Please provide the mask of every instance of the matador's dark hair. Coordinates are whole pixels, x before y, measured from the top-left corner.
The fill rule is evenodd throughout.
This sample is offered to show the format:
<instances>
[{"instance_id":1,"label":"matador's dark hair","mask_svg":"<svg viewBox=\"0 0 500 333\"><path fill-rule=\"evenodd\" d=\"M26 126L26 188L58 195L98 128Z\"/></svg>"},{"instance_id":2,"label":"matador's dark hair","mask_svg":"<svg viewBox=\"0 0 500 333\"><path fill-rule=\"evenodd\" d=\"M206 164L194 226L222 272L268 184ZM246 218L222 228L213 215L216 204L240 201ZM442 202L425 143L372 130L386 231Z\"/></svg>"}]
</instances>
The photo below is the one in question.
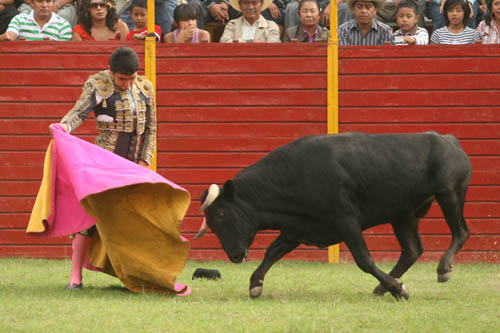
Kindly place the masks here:
<instances>
[{"instance_id":1,"label":"matador's dark hair","mask_svg":"<svg viewBox=\"0 0 500 333\"><path fill-rule=\"evenodd\" d=\"M135 51L129 47L123 46L114 50L109 59L109 63L111 72L132 75L138 71L139 67L139 59Z\"/></svg>"}]
</instances>

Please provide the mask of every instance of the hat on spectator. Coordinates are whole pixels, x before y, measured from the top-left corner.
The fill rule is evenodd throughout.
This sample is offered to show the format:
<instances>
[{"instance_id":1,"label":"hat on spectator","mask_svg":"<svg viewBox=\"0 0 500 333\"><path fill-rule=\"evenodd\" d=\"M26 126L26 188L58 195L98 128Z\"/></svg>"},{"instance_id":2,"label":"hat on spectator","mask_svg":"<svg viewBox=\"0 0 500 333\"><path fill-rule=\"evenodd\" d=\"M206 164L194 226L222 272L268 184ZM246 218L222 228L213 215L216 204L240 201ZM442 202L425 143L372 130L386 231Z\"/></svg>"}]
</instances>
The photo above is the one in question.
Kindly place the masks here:
<instances>
[{"instance_id":1,"label":"hat on spectator","mask_svg":"<svg viewBox=\"0 0 500 333\"><path fill-rule=\"evenodd\" d=\"M377 10L377 11L383 9L386 3L386 0L360 0L358 1L372 2L375 6ZM349 9L353 10L355 2L359 0L347 0L347 4L349 8Z\"/></svg>"},{"instance_id":2,"label":"hat on spectator","mask_svg":"<svg viewBox=\"0 0 500 333\"><path fill-rule=\"evenodd\" d=\"M239 5L239 1L241 0L230 0L230 4L232 7L240 12L241 12L240 6ZM268 8L273 1L274 0L261 0L263 3L261 10L263 11Z\"/></svg>"}]
</instances>

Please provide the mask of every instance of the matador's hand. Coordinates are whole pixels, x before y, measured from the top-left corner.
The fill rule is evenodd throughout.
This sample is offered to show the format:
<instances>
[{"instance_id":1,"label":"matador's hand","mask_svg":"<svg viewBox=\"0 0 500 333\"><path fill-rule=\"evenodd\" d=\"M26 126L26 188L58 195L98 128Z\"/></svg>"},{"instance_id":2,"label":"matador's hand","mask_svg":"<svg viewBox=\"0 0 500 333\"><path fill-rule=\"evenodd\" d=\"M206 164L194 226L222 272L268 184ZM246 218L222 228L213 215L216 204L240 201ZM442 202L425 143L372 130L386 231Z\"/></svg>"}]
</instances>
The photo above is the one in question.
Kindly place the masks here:
<instances>
[{"instance_id":1,"label":"matador's hand","mask_svg":"<svg viewBox=\"0 0 500 333\"><path fill-rule=\"evenodd\" d=\"M53 133L53 129L56 125L60 125L64 130L67 134L69 132L69 128L67 124L61 123L52 123L54 124L50 124L49 127L50 134L52 137Z\"/></svg>"}]
</instances>

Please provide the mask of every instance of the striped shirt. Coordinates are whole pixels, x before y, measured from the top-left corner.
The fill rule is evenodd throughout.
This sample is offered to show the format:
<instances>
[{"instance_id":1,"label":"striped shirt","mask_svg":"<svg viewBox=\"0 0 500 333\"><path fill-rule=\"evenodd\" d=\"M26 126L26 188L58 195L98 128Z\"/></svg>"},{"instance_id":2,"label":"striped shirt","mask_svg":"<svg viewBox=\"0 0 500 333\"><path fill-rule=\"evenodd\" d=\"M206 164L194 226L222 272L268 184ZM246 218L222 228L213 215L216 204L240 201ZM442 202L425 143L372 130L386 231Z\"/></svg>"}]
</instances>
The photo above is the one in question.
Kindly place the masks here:
<instances>
[{"instance_id":1,"label":"striped shirt","mask_svg":"<svg viewBox=\"0 0 500 333\"><path fill-rule=\"evenodd\" d=\"M418 28L414 34L406 33L406 34L401 31L403 30L397 30L397 31L393 33L393 44L396 45L408 45L408 44L404 39L404 37L409 36L414 38L415 40L415 45L425 45L429 44L429 38L428 31L424 28L420 27L416 27Z\"/></svg>"},{"instance_id":2,"label":"striped shirt","mask_svg":"<svg viewBox=\"0 0 500 333\"><path fill-rule=\"evenodd\" d=\"M449 31L447 26L438 29L433 32L431 36L431 42L438 44L454 45L465 44L472 44L479 40L480 40L480 36L479 32L473 29L466 26L462 32L456 34Z\"/></svg>"},{"instance_id":3,"label":"striped shirt","mask_svg":"<svg viewBox=\"0 0 500 333\"><path fill-rule=\"evenodd\" d=\"M392 29L387 25L374 19L371 27L369 31L364 36L361 32L358 27L356 19L353 19L341 25L338 32L340 45L383 45L387 42L392 43Z\"/></svg>"},{"instance_id":4,"label":"striped shirt","mask_svg":"<svg viewBox=\"0 0 500 333\"><path fill-rule=\"evenodd\" d=\"M441 1L442 0L432 0L435 4L440 5ZM474 4L476 0L468 0L468 2L471 2L469 3ZM431 1L427 1L425 2L429 2Z\"/></svg>"},{"instance_id":5,"label":"striped shirt","mask_svg":"<svg viewBox=\"0 0 500 333\"><path fill-rule=\"evenodd\" d=\"M19 38L24 38L28 41L39 41L45 38L58 41L70 41L72 37L72 30L70 24L66 20L54 13L52 15L49 21L41 29L40 27L34 18L34 9L29 13L16 15L11 21L6 31L15 33Z\"/></svg>"},{"instance_id":6,"label":"striped shirt","mask_svg":"<svg viewBox=\"0 0 500 333\"><path fill-rule=\"evenodd\" d=\"M478 25L477 30L480 34L482 44L495 44L500 43L500 35L494 20L493 18L490 25L486 24L484 20Z\"/></svg>"}]
</instances>

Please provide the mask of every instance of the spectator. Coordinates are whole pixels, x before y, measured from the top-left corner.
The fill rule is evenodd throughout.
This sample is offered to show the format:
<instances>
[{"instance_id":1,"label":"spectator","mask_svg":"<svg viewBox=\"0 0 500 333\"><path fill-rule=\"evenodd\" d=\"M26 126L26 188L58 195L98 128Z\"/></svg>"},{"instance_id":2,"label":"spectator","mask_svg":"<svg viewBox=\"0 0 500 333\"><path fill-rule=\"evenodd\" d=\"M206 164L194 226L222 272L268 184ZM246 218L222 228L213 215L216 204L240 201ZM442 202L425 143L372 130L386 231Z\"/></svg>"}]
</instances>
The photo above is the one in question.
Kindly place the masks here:
<instances>
[{"instance_id":1,"label":"spectator","mask_svg":"<svg viewBox=\"0 0 500 333\"><path fill-rule=\"evenodd\" d=\"M293 39L295 39L299 42L317 42L315 41L327 42L329 33L327 29L322 27L319 25L320 15L320 8L317 0L302 0L299 5L300 23L298 26L292 27L286 30L283 38L283 42L289 42Z\"/></svg>"},{"instance_id":2,"label":"spectator","mask_svg":"<svg viewBox=\"0 0 500 333\"><path fill-rule=\"evenodd\" d=\"M480 35L481 41L484 44L493 44L500 43L500 36L499 32L500 20L500 0L490 0L487 4L487 13L485 19L481 22L477 28Z\"/></svg>"},{"instance_id":3,"label":"spectator","mask_svg":"<svg viewBox=\"0 0 500 333\"><path fill-rule=\"evenodd\" d=\"M207 23L218 22L225 24L230 20L238 18L241 16L241 12L232 7L228 0L190 0L189 3L195 7L198 13L198 27L203 29ZM267 8L261 12L262 16L267 20L275 22L279 27L281 32L284 28L285 22L285 9L290 0L272 0L268 8Z\"/></svg>"},{"instance_id":4,"label":"spectator","mask_svg":"<svg viewBox=\"0 0 500 333\"><path fill-rule=\"evenodd\" d=\"M12 18L16 16L18 12L14 4L14 0L0 0L0 34L1 34L5 33Z\"/></svg>"},{"instance_id":5,"label":"spectator","mask_svg":"<svg viewBox=\"0 0 500 333\"><path fill-rule=\"evenodd\" d=\"M339 27L344 23L354 18L354 16L351 9L347 6L347 4L345 0L340 0L337 2L338 10L338 25ZM328 2L328 5L324 10L322 15L323 25L327 27L329 26L330 10L330 5Z\"/></svg>"},{"instance_id":6,"label":"spectator","mask_svg":"<svg viewBox=\"0 0 500 333\"><path fill-rule=\"evenodd\" d=\"M25 39L29 41L37 41L47 39L51 40L66 41L71 40L71 26L65 19L52 12L51 8L53 4L54 0L32 0L33 9L34 10L27 14L17 14L11 21L6 32L0 36L0 41L6 41L15 40L19 38Z\"/></svg>"},{"instance_id":7,"label":"spectator","mask_svg":"<svg viewBox=\"0 0 500 333\"><path fill-rule=\"evenodd\" d=\"M468 18L467 24L470 28L475 29L476 27L476 21L479 14L480 5L481 5L479 0L468 0L467 2L471 11Z\"/></svg>"},{"instance_id":8,"label":"spectator","mask_svg":"<svg viewBox=\"0 0 500 333\"><path fill-rule=\"evenodd\" d=\"M236 10L230 5L228 0L189 0L189 4L193 6L197 10L198 16L197 24L198 28L203 29L205 28L206 24L214 22L219 22L222 24L226 24L230 20L235 19L241 16L240 12Z\"/></svg>"},{"instance_id":9,"label":"spectator","mask_svg":"<svg viewBox=\"0 0 500 333\"><path fill-rule=\"evenodd\" d=\"M472 44L481 39L479 32L467 26L467 22L471 11L470 7L465 0L446 0L443 7L443 13L445 24L446 26L434 31L433 32L431 38L431 44Z\"/></svg>"},{"instance_id":10,"label":"spectator","mask_svg":"<svg viewBox=\"0 0 500 333\"><path fill-rule=\"evenodd\" d=\"M86 41L93 40L97 41L120 40L125 40L129 32L127 25L119 19L114 6L114 0L82 0L79 15L79 23L73 30L73 41Z\"/></svg>"},{"instance_id":11,"label":"spectator","mask_svg":"<svg viewBox=\"0 0 500 333\"><path fill-rule=\"evenodd\" d=\"M300 20L299 15L299 9L300 0L296 0L288 3L285 12L285 29L298 25ZM352 11L348 7L345 0L337 0L338 20L338 26L354 18ZM330 0L319 0L321 14L320 19L320 23L325 27L329 28L330 10Z\"/></svg>"},{"instance_id":12,"label":"spectator","mask_svg":"<svg viewBox=\"0 0 500 333\"><path fill-rule=\"evenodd\" d=\"M432 19L433 23L433 31L437 30L445 26L445 22L443 12L443 7L446 0L431 0L427 8L427 15ZM472 28L475 28L476 24L476 19L479 12L480 4L479 0L468 0L467 2L470 10L470 14L468 16L469 20L467 21L467 25Z\"/></svg>"},{"instance_id":13,"label":"spectator","mask_svg":"<svg viewBox=\"0 0 500 333\"><path fill-rule=\"evenodd\" d=\"M424 28L418 26L417 23L419 19L419 7L413 0L403 0L397 5L396 16L397 23L400 29L393 33L393 43L396 45L425 45L429 44L429 38L428 31Z\"/></svg>"},{"instance_id":14,"label":"spectator","mask_svg":"<svg viewBox=\"0 0 500 333\"><path fill-rule=\"evenodd\" d=\"M173 13L178 4L179 4L177 0L155 0L155 24L159 25L163 33L167 33L171 30L173 22ZM121 13L120 17L128 26L130 30L135 26L131 17L131 5Z\"/></svg>"},{"instance_id":15,"label":"spectator","mask_svg":"<svg viewBox=\"0 0 500 333\"><path fill-rule=\"evenodd\" d=\"M489 1L483 0L477 0L479 1L478 4L479 6L478 10L478 14L476 18L476 23L481 23L479 22L485 19L488 12L488 4L486 4L492 1L490 0Z\"/></svg>"},{"instance_id":16,"label":"spectator","mask_svg":"<svg viewBox=\"0 0 500 333\"><path fill-rule=\"evenodd\" d=\"M377 11L376 19L384 23L389 24L393 24L397 22L396 17L397 7L401 0L386 0L386 5L381 10ZM424 9L420 5L417 0L408 0L414 2L417 7L418 21L418 26L424 27Z\"/></svg>"},{"instance_id":17,"label":"spectator","mask_svg":"<svg viewBox=\"0 0 500 333\"><path fill-rule=\"evenodd\" d=\"M279 27L281 32L284 30L285 22L285 10L287 5L290 0L273 0L267 9L262 11L262 16L267 20L275 22Z\"/></svg>"},{"instance_id":18,"label":"spectator","mask_svg":"<svg viewBox=\"0 0 500 333\"><path fill-rule=\"evenodd\" d=\"M375 17L378 10L384 7L385 3L385 0L347 0L348 7L353 11L354 19L347 22L339 27L339 45L382 45L386 43L392 43L392 29L387 25L376 20Z\"/></svg>"},{"instance_id":19,"label":"spectator","mask_svg":"<svg viewBox=\"0 0 500 333\"><path fill-rule=\"evenodd\" d=\"M133 0L131 6L131 16L133 20L135 26L129 33L126 38L126 40L145 40L148 32L148 19L147 0ZM154 33L157 41L160 41L162 34L160 26L155 25L155 31Z\"/></svg>"},{"instance_id":20,"label":"spectator","mask_svg":"<svg viewBox=\"0 0 500 333\"><path fill-rule=\"evenodd\" d=\"M467 22L467 26L470 28L475 29L477 24L476 21L479 14L479 8L481 4L478 0L468 0L467 3L468 4L471 11L469 15L469 19Z\"/></svg>"},{"instance_id":21,"label":"spectator","mask_svg":"<svg viewBox=\"0 0 500 333\"><path fill-rule=\"evenodd\" d=\"M164 39L166 43L189 43L210 42L210 35L208 31L197 28L197 12L195 8L189 4L181 4L174 10L174 25L178 28L166 34Z\"/></svg>"},{"instance_id":22,"label":"spectator","mask_svg":"<svg viewBox=\"0 0 500 333\"><path fill-rule=\"evenodd\" d=\"M444 0L430 0L427 5L426 12L427 16L432 19L433 25L433 31L434 31L444 26L444 19L442 13L442 3L444 6Z\"/></svg>"},{"instance_id":23,"label":"spectator","mask_svg":"<svg viewBox=\"0 0 500 333\"><path fill-rule=\"evenodd\" d=\"M77 11L76 9L77 5L75 0L55 0L51 9L55 13L69 22L72 28L77 24ZM18 9L20 13L28 13L32 11L33 7L32 2L34 0L25 0L23 4L20 5Z\"/></svg>"},{"instance_id":24,"label":"spectator","mask_svg":"<svg viewBox=\"0 0 500 333\"><path fill-rule=\"evenodd\" d=\"M267 20L261 15L261 11L267 8L273 0L230 0L231 6L242 13L242 16L227 23L220 41L222 43L229 43L235 40L246 43L253 42L280 43L280 30L276 23Z\"/></svg>"}]
</instances>

